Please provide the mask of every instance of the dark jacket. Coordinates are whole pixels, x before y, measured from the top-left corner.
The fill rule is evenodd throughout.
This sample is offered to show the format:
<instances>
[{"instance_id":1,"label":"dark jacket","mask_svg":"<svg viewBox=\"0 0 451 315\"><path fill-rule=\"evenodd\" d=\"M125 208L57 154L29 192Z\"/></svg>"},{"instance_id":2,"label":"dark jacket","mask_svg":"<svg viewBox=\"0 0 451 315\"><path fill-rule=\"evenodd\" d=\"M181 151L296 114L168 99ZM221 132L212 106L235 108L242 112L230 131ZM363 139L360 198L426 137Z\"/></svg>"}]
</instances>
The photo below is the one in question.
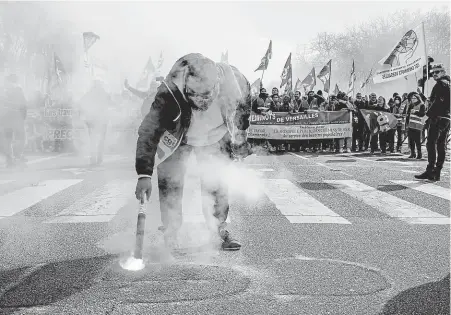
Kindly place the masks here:
<instances>
[{"instance_id":1,"label":"dark jacket","mask_svg":"<svg viewBox=\"0 0 451 315\"><path fill-rule=\"evenodd\" d=\"M290 112L290 105L288 104L281 104L275 108L275 112Z\"/></svg>"},{"instance_id":2,"label":"dark jacket","mask_svg":"<svg viewBox=\"0 0 451 315\"><path fill-rule=\"evenodd\" d=\"M257 98L252 101L252 111L257 114L261 114L262 112L262 110L258 108L260 107L267 107L269 110L270 103L272 102L269 96L265 97L262 97L260 94Z\"/></svg>"},{"instance_id":3,"label":"dark jacket","mask_svg":"<svg viewBox=\"0 0 451 315\"><path fill-rule=\"evenodd\" d=\"M366 109L366 102L363 100L359 101L358 100L354 101L354 107L355 107L357 111L356 116L358 119L358 123L359 125L363 125L365 122L363 115L361 112L362 109Z\"/></svg>"},{"instance_id":4,"label":"dark jacket","mask_svg":"<svg viewBox=\"0 0 451 315\"><path fill-rule=\"evenodd\" d=\"M354 100L354 104L356 108L360 110L362 109L366 109L366 102L362 100L360 101L356 100L355 102Z\"/></svg>"},{"instance_id":5,"label":"dark jacket","mask_svg":"<svg viewBox=\"0 0 451 315\"><path fill-rule=\"evenodd\" d=\"M445 77L437 81L433 88L431 92L430 99L430 105L426 115L431 118L444 117L450 118L450 76L445 76Z\"/></svg>"},{"instance_id":6,"label":"dark jacket","mask_svg":"<svg viewBox=\"0 0 451 315\"><path fill-rule=\"evenodd\" d=\"M303 106L302 99L296 100L295 98L293 101L293 107L294 111L298 112L302 112L306 110L308 108L303 108Z\"/></svg>"},{"instance_id":7,"label":"dark jacket","mask_svg":"<svg viewBox=\"0 0 451 315\"><path fill-rule=\"evenodd\" d=\"M349 109L348 104L347 106L347 101L343 100L338 100L335 105L335 111L339 111L345 109Z\"/></svg>"},{"instance_id":8,"label":"dark jacket","mask_svg":"<svg viewBox=\"0 0 451 315\"><path fill-rule=\"evenodd\" d=\"M380 109L377 104L377 100L376 102L369 101L367 105L367 108L365 109L372 110L380 110Z\"/></svg>"},{"instance_id":9,"label":"dark jacket","mask_svg":"<svg viewBox=\"0 0 451 315\"><path fill-rule=\"evenodd\" d=\"M159 164L172 154L183 141L190 125L192 112L190 105L186 102L179 87L173 82L171 70L166 79L160 86L148 113L139 127L136 154L135 168L138 175L152 175L155 164ZM235 137L244 136L249 124L249 118L251 107L250 85L246 78L233 66L217 63L220 78L219 95L216 104L219 104L224 121L228 126L232 144ZM186 67L190 63L184 57L180 59L172 69L177 72L184 73L178 69L174 70L179 63L181 68ZM231 102L231 94L239 92L239 98ZM237 84L230 88L234 80Z\"/></svg>"}]
</instances>

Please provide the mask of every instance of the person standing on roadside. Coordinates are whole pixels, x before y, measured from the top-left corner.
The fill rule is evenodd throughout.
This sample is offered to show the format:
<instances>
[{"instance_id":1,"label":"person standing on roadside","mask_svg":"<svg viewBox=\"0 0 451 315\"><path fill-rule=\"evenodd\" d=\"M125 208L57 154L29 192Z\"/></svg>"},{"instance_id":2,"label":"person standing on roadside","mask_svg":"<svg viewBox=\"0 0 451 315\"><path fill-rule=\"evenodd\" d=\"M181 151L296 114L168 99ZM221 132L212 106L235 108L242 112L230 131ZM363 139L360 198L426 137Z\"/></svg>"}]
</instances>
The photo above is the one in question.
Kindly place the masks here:
<instances>
[{"instance_id":1,"label":"person standing on roadside","mask_svg":"<svg viewBox=\"0 0 451 315\"><path fill-rule=\"evenodd\" d=\"M18 164L24 164L26 160L23 155L26 141L25 126L25 122L27 114L27 102L22 89L19 84L17 75L11 74L6 78L4 96L0 101L0 135L2 151L6 158L7 167L12 167Z\"/></svg>"},{"instance_id":2,"label":"person standing on roadside","mask_svg":"<svg viewBox=\"0 0 451 315\"><path fill-rule=\"evenodd\" d=\"M415 175L415 178L420 179L428 179L434 181L440 181L440 174L445 160L447 141L450 128L450 76L446 74L443 64L436 64L432 66L431 71L436 82L431 92L430 99L430 105L426 113L429 121L428 130L428 137L426 146L428 154L428 164L426 168L426 171L419 175Z\"/></svg>"}]
</instances>

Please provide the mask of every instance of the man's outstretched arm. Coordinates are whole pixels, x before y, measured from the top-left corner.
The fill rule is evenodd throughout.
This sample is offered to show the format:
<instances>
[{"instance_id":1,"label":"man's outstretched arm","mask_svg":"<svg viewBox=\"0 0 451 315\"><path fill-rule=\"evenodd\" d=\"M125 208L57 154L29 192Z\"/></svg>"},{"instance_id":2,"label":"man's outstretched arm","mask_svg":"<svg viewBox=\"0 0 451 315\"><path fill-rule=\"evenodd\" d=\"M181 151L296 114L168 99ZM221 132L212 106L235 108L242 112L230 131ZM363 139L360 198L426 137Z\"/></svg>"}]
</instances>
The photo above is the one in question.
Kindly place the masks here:
<instances>
[{"instance_id":1,"label":"man's outstretched arm","mask_svg":"<svg viewBox=\"0 0 451 315\"><path fill-rule=\"evenodd\" d=\"M127 79L126 81L125 79L124 85L131 93L138 97L142 99L144 99L148 96L148 92L146 91L141 91L130 86Z\"/></svg>"}]
</instances>

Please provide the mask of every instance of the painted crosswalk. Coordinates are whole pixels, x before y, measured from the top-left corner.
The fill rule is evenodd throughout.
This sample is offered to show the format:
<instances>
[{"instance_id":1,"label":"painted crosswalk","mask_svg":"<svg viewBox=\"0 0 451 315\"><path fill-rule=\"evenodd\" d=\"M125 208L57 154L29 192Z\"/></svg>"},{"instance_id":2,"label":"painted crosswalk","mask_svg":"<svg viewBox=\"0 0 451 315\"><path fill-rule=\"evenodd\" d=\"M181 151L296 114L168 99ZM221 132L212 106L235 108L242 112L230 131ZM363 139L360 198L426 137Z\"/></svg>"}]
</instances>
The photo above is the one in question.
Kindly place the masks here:
<instances>
[{"instance_id":1,"label":"painted crosswalk","mask_svg":"<svg viewBox=\"0 0 451 315\"><path fill-rule=\"evenodd\" d=\"M430 195L448 200L450 200L451 195L450 190L446 188L430 183L422 183L418 181L396 180L390 182L407 187Z\"/></svg>"},{"instance_id":2,"label":"painted crosswalk","mask_svg":"<svg viewBox=\"0 0 451 315\"><path fill-rule=\"evenodd\" d=\"M335 187L341 191L382 212L391 217L396 218L408 223L415 224L449 224L449 218L445 216L419 206L377 189L354 180L326 180L325 182Z\"/></svg>"},{"instance_id":3,"label":"painted crosswalk","mask_svg":"<svg viewBox=\"0 0 451 315\"><path fill-rule=\"evenodd\" d=\"M267 179L264 186L265 193L283 215L292 223L326 223L349 224L351 223L331 210L314 198L299 188L290 181L286 179Z\"/></svg>"},{"instance_id":4,"label":"painted crosswalk","mask_svg":"<svg viewBox=\"0 0 451 315\"><path fill-rule=\"evenodd\" d=\"M98 189L82 199L78 200L60 213L53 219L44 222L47 223L72 223L107 222L112 220L119 210L132 200L133 196L130 192L134 191L135 181L127 180L115 180Z\"/></svg>"},{"instance_id":5,"label":"painted crosswalk","mask_svg":"<svg viewBox=\"0 0 451 315\"><path fill-rule=\"evenodd\" d=\"M0 205L1 209L0 214L0 219L12 216L46 199L63 190L81 182L83 180L77 179L73 179L71 180L48 180L37 183L31 186L25 187L2 196L0 196Z\"/></svg>"},{"instance_id":6,"label":"painted crosswalk","mask_svg":"<svg viewBox=\"0 0 451 315\"><path fill-rule=\"evenodd\" d=\"M291 224L334 224L347 225L359 223L352 217L347 217L347 213L335 203L330 203L327 199L303 186L288 179L278 178L265 178L265 175L276 171L267 167L254 170L260 174L259 179L263 182L262 193L273 208ZM345 180L324 180L320 182L333 188L333 193L342 198L349 198L364 205L372 211L378 212L401 223L417 225L450 225L450 219L444 209L441 214L435 205L428 206L416 204L414 200L399 194L383 191L367 183L347 179ZM132 178L124 180L118 179L111 180L85 195L74 199L69 206L50 216L43 216L42 223L47 224L77 224L108 223L120 217L121 210L131 204L136 203L133 192L135 188L136 180ZM9 191L0 196L0 220L21 216L23 211L48 199L59 198L58 193L75 189L84 181L88 181L93 179L56 179L46 180L23 187L16 183L12 187L13 191ZM182 204L183 224L203 223L207 220L202 209L202 204L207 201L202 199L200 179L192 174L186 174ZM442 206L450 202L450 190L435 183L403 180L391 180L390 184L400 185L428 198L436 198ZM158 204L159 200L157 186L156 173L152 180L154 189L151 202ZM0 185L10 185L15 180L0 180ZM71 194L64 194L64 198L70 198ZM233 218L228 217L228 222L233 222ZM231 210L232 216L237 214Z\"/></svg>"}]
</instances>

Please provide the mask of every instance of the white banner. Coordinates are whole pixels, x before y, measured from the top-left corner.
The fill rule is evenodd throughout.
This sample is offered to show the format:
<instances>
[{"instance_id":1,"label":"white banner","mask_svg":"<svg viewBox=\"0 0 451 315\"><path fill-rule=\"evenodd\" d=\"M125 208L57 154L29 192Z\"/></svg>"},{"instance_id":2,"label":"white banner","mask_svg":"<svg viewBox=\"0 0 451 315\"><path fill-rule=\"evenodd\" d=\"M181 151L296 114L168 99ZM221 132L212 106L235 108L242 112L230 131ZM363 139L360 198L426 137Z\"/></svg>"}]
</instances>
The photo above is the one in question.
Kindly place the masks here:
<instances>
[{"instance_id":1,"label":"white banner","mask_svg":"<svg viewBox=\"0 0 451 315\"><path fill-rule=\"evenodd\" d=\"M427 61L424 36L423 24L420 25L411 30L409 30L395 46L389 54L378 62L383 66L378 70L377 70L373 77L373 82L377 84L378 83L388 82L405 77L418 71L422 70Z\"/></svg>"},{"instance_id":2,"label":"white banner","mask_svg":"<svg viewBox=\"0 0 451 315\"><path fill-rule=\"evenodd\" d=\"M313 125L250 125L247 132L249 138L262 139L287 140L321 139L340 138L352 137L352 127L351 122L347 124L335 124Z\"/></svg>"}]
</instances>

